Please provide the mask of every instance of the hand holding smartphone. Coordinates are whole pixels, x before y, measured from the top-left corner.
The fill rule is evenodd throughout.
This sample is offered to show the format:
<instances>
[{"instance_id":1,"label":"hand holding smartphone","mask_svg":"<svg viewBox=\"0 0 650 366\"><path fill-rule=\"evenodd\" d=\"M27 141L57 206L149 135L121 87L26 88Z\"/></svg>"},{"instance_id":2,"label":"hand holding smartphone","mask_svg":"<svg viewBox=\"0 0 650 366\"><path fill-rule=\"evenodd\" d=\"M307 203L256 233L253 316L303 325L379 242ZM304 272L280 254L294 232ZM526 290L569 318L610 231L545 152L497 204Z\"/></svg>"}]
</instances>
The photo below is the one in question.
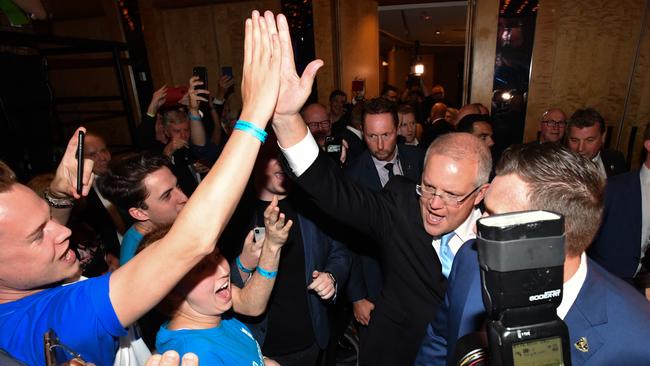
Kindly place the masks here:
<instances>
[{"instance_id":1,"label":"hand holding smartphone","mask_svg":"<svg viewBox=\"0 0 650 366\"><path fill-rule=\"evenodd\" d=\"M263 227L255 227L253 231L254 231L254 239L256 243L260 243L264 240L265 236L265 228Z\"/></svg>"},{"instance_id":2,"label":"hand holding smartphone","mask_svg":"<svg viewBox=\"0 0 650 366\"><path fill-rule=\"evenodd\" d=\"M198 76L200 81L204 84L200 86L197 86L197 89L208 89L207 68L204 66L195 66L192 71L193 76ZM199 94L205 97L208 95L203 94Z\"/></svg>"}]
</instances>

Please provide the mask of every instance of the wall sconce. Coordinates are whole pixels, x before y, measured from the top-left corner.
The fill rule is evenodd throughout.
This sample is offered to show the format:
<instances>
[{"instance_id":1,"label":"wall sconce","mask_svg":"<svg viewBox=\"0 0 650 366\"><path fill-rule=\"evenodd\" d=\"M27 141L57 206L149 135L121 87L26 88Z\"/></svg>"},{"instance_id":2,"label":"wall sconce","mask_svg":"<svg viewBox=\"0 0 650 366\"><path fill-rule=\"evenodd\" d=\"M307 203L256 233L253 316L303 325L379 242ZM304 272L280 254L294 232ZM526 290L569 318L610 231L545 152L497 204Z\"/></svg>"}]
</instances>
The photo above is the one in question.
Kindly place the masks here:
<instances>
[{"instance_id":1,"label":"wall sconce","mask_svg":"<svg viewBox=\"0 0 650 366\"><path fill-rule=\"evenodd\" d=\"M417 63L412 66L412 74L416 75L417 76L421 76L424 72L424 65L422 62L418 61Z\"/></svg>"}]
</instances>

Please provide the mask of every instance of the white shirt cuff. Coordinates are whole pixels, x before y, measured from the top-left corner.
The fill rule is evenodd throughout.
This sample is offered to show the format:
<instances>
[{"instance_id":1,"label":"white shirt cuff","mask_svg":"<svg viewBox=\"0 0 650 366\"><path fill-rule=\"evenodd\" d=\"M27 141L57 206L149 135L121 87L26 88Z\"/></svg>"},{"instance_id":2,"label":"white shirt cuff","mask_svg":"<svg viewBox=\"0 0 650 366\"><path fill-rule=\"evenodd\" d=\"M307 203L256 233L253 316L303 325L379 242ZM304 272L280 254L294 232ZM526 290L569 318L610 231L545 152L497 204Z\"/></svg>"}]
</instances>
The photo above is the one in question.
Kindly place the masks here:
<instances>
[{"instance_id":1,"label":"white shirt cuff","mask_svg":"<svg viewBox=\"0 0 650 366\"><path fill-rule=\"evenodd\" d=\"M283 148L278 141L278 145L286 158L293 173L298 177L302 175L313 163L317 158L319 151L319 147L318 145L309 131L308 130L306 136L298 143L288 148Z\"/></svg>"}]
</instances>

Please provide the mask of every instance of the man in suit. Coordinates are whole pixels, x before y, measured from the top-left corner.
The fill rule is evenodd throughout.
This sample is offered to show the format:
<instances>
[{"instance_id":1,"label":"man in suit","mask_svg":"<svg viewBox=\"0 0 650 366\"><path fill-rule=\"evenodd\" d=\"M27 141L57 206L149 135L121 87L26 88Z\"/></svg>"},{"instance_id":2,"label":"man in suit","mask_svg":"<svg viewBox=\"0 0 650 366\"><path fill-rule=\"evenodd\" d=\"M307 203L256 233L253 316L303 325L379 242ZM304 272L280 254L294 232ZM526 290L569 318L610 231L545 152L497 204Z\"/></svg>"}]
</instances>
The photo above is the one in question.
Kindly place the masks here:
<instances>
[{"instance_id":1,"label":"man in suit","mask_svg":"<svg viewBox=\"0 0 650 366\"><path fill-rule=\"evenodd\" d=\"M609 178L605 190L605 201L603 219L599 232L588 251L589 256L613 274L629 282L633 282L633 278L638 274L650 240L650 123L646 125L643 145L646 152L646 158L639 171L633 171Z\"/></svg>"},{"instance_id":2,"label":"man in suit","mask_svg":"<svg viewBox=\"0 0 650 366\"><path fill-rule=\"evenodd\" d=\"M394 104L382 98L375 98L365 103L362 118L363 137L368 149L362 152L358 159L352 163L345 172L351 179L373 191L378 192L387 184L391 177L397 175L404 176L415 182L420 182L424 155L424 150L415 147L397 143L398 118ZM354 317L363 325L368 325L370 314L381 290L382 273L379 261L379 251L375 247L364 242L372 240L360 234L348 243L354 245L354 252L361 265L353 267L347 289L349 299L353 304ZM410 108L410 118L414 121L414 114Z\"/></svg>"},{"instance_id":3,"label":"man in suit","mask_svg":"<svg viewBox=\"0 0 650 366\"><path fill-rule=\"evenodd\" d=\"M562 214L565 220L566 256L564 267L564 284L562 302L557 310L558 316L564 320L569 331L572 365L645 364L650 358L650 350L645 342L650 336L650 305L629 286L607 272L584 254L596 232L601 219L604 178L599 173L596 165L556 144L516 145L505 151L485 198L486 211L495 214L526 210L542 209ZM458 339L481 328L485 319L485 308L482 300L480 272L477 252L473 241L464 244L455 259L445 300L435 320L428 328L416 360L416 365L444 365L453 361Z\"/></svg>"},{"instance_id":4,"label":"man in suit","mask_svg":"<svg viewBox=\"0 0 650 366\"><path fill-rule=\"evenodd\" d=\"M446 282L437 250L442 246L442 238L446 233L445 248L452 237L459 237L454 230L464 225L477 204L482 201L491 167L491 158L488 150L480 140L468 134L451 134L430 148L425 161L421 186L403 177L394 177L381 192L373 192L345 178L334 162L321 152L298 112L309 96L315 75L323 61L316 60L307 65L301 78L296 74L288 26L277 27L283 54L281 88L273 119L273 128L276 132L281 148L296 182L324 212L374 238L385 264L383 289L372 316L368 336L361 343L360 364L385 365L410 364L415 358L419 342L427 324L432 320L443 298ZM444 260L448 262L453 251L447 247ZM422 198L417 193L426 192Z\"/></svg>"},{"instance_id":5,"label":"man in suit","mask_svg":"<svg viewBox=\"0 0 650 366\"><path fill-rule=\"evenodd\" d=\"M604 176L608 177L619 174L627 171L625 159L620 152L613 150L601 149L606 137L605 123L603 117L594 108L587 108L583 109L578 109L571 117L568 124L567 139L567 146L573 151L579 153L597 164L601 172Z\"/></svg>"},{"instance_id":6,"label":"man in suit","mask_svg":"<svg viewBox=\"0 0 650 366\"><path fill-rule=\"evenodd\" d=\"M231 221L231 225L245 225L234 230L240 231L240 238L234 240L235 244L243 242L242 237L253 227L264 226L264 211L275 195L278 199L278 206L285 217L293 222L288 239L283 248L278 268L278 275L265 312L261 317L241 319L248 324L263 353L283 365L316 365L320 353L327 347L330 335L329 307L337 297L338 289L347 282L351 259L346 247L326 234L322 228L322 214L312 209L310 203L305 201L298 190L293 189L278 159L279 150L276 142L271 139L262 147L253 171L255 197L241 203L238 209L236 222ZM235 265L241 270L231 272L233 283L242 288L246 282L242 275L255 268L255 263L248 264L241 255Z\"/></svg>"}]
</instances>

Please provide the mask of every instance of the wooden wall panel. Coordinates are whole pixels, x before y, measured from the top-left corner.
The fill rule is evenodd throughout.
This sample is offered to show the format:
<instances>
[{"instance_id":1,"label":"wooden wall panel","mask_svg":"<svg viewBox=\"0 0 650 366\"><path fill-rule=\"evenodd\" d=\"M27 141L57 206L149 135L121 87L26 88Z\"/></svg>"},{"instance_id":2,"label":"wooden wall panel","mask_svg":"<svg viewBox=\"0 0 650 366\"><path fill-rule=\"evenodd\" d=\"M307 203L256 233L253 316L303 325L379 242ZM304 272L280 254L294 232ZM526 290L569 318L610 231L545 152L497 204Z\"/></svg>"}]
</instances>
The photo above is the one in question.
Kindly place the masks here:
<instances>
[{"instance_id":1,"label":"wooden wall panel","mask_svg":"<svg viewBox=\"0 0 650 366\"><path fill-rule=\"evenodd\" d=\"M632 167L639 167L643 163L640 160L643 147L643 134L646 127L646 124L650 122L650 19L647 18L644 37L641 41L639 49L640 51L632 81L630 90L630 94L620 140L619 149L624 152L628 152L628 141L633 127L637 127L636 137L632 149L633 154L630 158Z\"/></svg>"},{"instance_id":2,"label":"wooden wall panel","mask_svg":"<svg viewBox=\"0 0 650 366\"><path fill-rule=\"evenodd\" d=\"M373 0L346 1L338 0L339 4L340 40L339 54L341 69L341 85L344 90L350 90L352 81L355 77L364 78L366 82L366 97L377 96L380 90L379 79L379 35L377 2Z\"/></svg>"},{"instance_id":3,"label":"wooden wall panel","mask_svg":"<svg viewBox=\"0 0 650 366\"><path fill-rule=\"evenodd\" d=\"M495 55L496 53L496 46L497 26L499 10L499 0L476 0L475 4L475 15L473 21L473 45L472 56L470 93L469 102L474 103L476 102L481 103L489 107L491 103L493 87Z\"/></svg>"},{"instance_id":4,"label":"wooden wall panel","mask_svg":"<svg viewBox=\"0 0 650 366\"><path fill-rule=\"evenodd\" d=\"M317 89L319 102L325 105L329 105L329 94L336 89L341 89L347 94L349 100L351 91L349 86L344 86L340 85L338 68L336 64L335 51L335 38L333 35L337 24L332 17L336 0L312 0L312 7L315 50L315 55L317 59L323 60L324 64L319 70L317 78Z\"/></svg>"},{"instance_id":5,"label":"wooden wall panel","mask_svg":"<svg viewBox=\"0 0 650 366\"><path fill-rule=\"evenodd\" d=\"M545 0L540 2L535 38L530 88L526 121L525 141L535 139L539 125L539 117L544 110L550 106L561 107L569 116L575 109L591 106L601 112L609 125L613 125L615 133L623 114L624 103L643 12L643 2L635 0L625 0L614 2L603 0L581 0L569 2L558 0ZM612 141L616 142L618 136L612 136Z\"/></svg>"},{"instance_id":6,"label":"wooden wall panel","mask_svg":"<svg viewBox=\"0 0 650 366\"><path fill-rule=\"evenodd\" d=\"M159 9L149 0L139 0L141 9L153 80L156 88L164 84L170 85L187 85L193 66L204 66L208 67L210 89L215 90L222 66L232 66L235 79L235 94L231 99L231 109L238 110L241 106L240 86L243 57L244 22L254 8L263 11L268 9L277 13L280 9L280 0L265 0L218 4L179 8Z\"/></svg>"}]
</instances>

